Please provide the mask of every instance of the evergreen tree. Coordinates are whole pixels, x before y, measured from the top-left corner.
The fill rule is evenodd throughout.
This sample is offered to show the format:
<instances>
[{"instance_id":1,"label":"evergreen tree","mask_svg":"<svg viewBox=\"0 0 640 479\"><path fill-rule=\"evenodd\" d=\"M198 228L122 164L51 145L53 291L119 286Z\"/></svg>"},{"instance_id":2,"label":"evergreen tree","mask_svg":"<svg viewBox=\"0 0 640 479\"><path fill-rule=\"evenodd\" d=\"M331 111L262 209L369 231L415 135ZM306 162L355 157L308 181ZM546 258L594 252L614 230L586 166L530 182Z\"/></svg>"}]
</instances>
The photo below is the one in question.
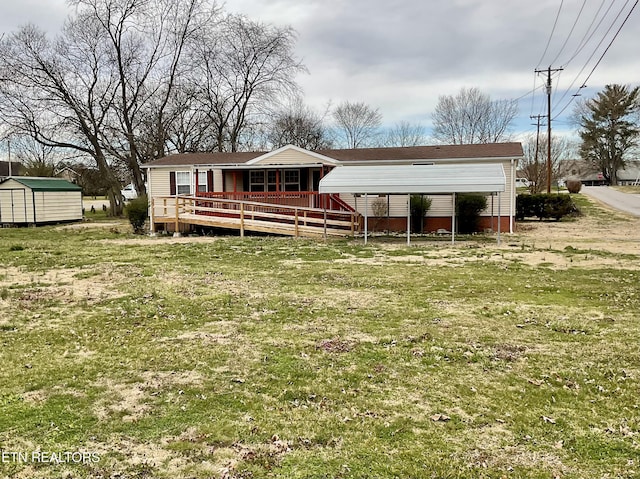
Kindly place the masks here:
<instances>
[{"instance_id":1,"label":"evergreen tree","mask_svg":"<svg viewBox=\"0 0 640 479\"><path fill-rule=\"evenodd\" d=\"M636 146L640 133L640 129L634 117L640 109L640 86L630 89L626 86L616 85L607 85L603 91L598 93L596 97L586 102L584 110L580 116L581 129L579 133L582 141L580 152L583 159L590 162L601 171L605 179L612 185L617 185L617 174L619 170L625 167L626 157L629 151Z\"/></svg>"}]
</instances>

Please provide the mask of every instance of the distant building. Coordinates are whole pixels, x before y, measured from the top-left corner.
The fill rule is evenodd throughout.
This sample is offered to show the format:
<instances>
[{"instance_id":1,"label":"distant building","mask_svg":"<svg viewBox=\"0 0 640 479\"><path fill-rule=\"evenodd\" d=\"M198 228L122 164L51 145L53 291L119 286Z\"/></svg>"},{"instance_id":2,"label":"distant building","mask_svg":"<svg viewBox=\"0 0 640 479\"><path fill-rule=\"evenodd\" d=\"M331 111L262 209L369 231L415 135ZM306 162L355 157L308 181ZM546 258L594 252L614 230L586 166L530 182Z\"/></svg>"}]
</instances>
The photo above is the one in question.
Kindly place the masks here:
<instances>
[{"instance_id":1,"label":"distant building","mask_svg":"<svg viewBox=\"0 0 640 479\"><path fill-rule=\"evenodd\" d=\"M559 170L559 176L565 180L580 180L584 186L599 186L608 184L602 172L597 169L592 163L579 159L581 160L567 160L560 163ZM640 184L640 160L627 161L627 167L618 171L618 185L627 185Z\"/></svg>"}]
</instances>

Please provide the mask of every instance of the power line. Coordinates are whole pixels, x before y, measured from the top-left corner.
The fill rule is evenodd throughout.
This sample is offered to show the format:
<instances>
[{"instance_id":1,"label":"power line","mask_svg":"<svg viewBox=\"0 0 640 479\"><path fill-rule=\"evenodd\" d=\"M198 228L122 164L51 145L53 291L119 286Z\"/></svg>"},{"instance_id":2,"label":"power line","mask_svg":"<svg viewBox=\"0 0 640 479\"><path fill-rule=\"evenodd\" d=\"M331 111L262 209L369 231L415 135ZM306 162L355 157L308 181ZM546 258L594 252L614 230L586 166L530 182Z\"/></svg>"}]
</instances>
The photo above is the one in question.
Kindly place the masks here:
<instances>
[{"instance_id":1,"label":"power line","mask_svg":"<svg viewBox=\"0 0 640 479\"><path fill-rule=\"evenodd\" d=\"M539 67L547 52L554 34L560 15L563 6L564 0L562 0L560 4L552 30L543 53L536 67L536 69Z\"/></svg>"},{"instance_id":2,"label":"power line","mask_svg":"<svg viewBox=\"0 0 640 479\"><path fill-rule=\"evenodd\" d=\"M575 97L583 86L586 86L587 81L589 80L597 68L617 37L623 27L638 4L640 0L636 0L634 4L628 13L620 26L604 51L598 60L589 74L584 81L583 84L578 90L572 97L567 104L554 118L555 119L565 111L572 102Z\"/></svg>"},{"instance_id":3,"label":"power line","mask_svg":"<svg viewBox=\"0 0 640 479\"><path fill-rule=\"evenodd\" d=\"M602 38L598 43L585 63L576 76L557 103L562 103L569 92L573 87L580 76L607 37L610 32L620 17L630 0L626 0L625 3L611 23ZM615 1L610 4L610 5L594 31L589 37L589 41L591 39L608 14ZM573 57L568 61L572 61ZM583 86L586 82L582 82Z\"/></svg>"},{"instance_id":4,"label":"power line","mask_svg":"<svg viewBox=\"0 0 640 479\"><path fill-rule=\"evenodd\" d=\"M586 31L578 46L573 54L567 61L565 64L566 67L576 57L589 42L599 28L602 23L615 3L613 0L609 5L607 9L593 31L591 29L597 19L600 12L606 1L607 0L602 0L602 2L589 26Z\"/></svg>"},{"instance_id":5,"label":"power line","mask_svg":"<svg viewBox=\"0 0 640 479\"><path fill-rule=\"evenodd\" d=\"M624 4L605 33L602 38L593 51L570 85L565 91L563 95L557 103L561 103L566 97L569 92L573 87L578 79L598 50L617 21L620 17L630 0L626 0L625 4ZM566 109L572 101L571 99L568 104L564 107L562 111ZM583 81L581 88L585 87L586 81ZM597 28L598 28L604 19L603 17ZM608 15L609 9L608 9L604 16Z\"/></svg>"},{"instance_id":6,"label":"power line","mask_svg":"<svg viewBox=\"0 0 640 479\"><path fill-rule=\"evenodd\" d=\"M583 3L573 24L570 31L561 47L556 56L549 64L555 64L558 59L562 53L572 35L577 24L581 16L585 6L588 0L583 0Z\"/></svg>"}]
</instances>

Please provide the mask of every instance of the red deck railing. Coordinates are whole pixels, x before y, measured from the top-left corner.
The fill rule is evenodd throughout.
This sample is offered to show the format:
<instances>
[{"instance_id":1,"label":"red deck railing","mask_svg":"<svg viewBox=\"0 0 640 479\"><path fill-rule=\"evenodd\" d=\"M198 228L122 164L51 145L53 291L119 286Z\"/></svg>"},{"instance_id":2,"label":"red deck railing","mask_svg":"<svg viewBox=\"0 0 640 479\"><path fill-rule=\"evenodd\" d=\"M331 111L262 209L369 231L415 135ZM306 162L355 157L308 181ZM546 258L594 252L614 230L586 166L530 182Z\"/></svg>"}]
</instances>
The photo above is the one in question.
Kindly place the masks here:
<instances>
[{"instance_id":1,"label":"red deck railing","mask_svg":"<svg viewBox=\"0 0 640 479\"><path fill-rule=\"evenodd\" d=\"M317 192L308 191L296 192L291 191L287 192L198 192L196 196L206 198L221 199L239 201L247 201L287 206L324 209L336 211L355 212L355 209L334 194L321 194Z\"/></svg>"}]
</instances>

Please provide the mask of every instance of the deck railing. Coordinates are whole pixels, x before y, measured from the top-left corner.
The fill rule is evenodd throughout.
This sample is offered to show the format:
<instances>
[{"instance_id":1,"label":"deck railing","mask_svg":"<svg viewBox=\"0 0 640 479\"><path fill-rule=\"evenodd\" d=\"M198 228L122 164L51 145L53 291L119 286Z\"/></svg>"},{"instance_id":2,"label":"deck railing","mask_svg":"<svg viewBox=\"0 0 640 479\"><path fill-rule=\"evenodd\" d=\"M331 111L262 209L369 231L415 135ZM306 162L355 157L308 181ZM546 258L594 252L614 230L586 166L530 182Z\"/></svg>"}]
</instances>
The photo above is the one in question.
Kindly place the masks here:
<instances>
[{"instance_id":1,"label":"deck railing","mask_svg":"<svg viewBox=\"0 0 640 479\"><path fill-rule=\"evenodd\" d=\"M355 209L334 194L321 194L317 192L309 191L287 191L283 192L199 192L195 195L199 197L266 203L288 206L293 206L351 212L355 212Z\"/></svg>"},{"instance_id":2,"label":"deck railing","mask_svg":"<svg viewBox=\"0 0 640 479\"><path fill-rule=\"evenodd\" d=\"M361 225L360 214L356 212L331 210L322 208L314 208L253 201L247 201L214 197L200 193L199 196L169 196L152 198L151 206L154 222L175 224L175 231L179 231L179 224L191 224L219 226L239 229L242 235L247 230L281 233L299 236L324 234L354 234L360 232Z\"/></svg>"}]
</instances>

